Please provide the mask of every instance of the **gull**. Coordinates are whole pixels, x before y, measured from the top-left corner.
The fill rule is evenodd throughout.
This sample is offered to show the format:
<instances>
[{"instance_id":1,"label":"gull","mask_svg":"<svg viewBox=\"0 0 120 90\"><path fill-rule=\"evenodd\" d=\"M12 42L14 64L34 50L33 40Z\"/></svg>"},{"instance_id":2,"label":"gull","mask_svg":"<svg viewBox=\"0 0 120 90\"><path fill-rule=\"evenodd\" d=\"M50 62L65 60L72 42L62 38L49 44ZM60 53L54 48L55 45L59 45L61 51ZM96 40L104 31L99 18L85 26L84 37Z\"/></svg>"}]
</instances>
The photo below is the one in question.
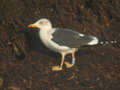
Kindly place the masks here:
<instances>
[{"instance_id":1,"label":"gull","mask_svg":"<svg viewBox=\"0 0 120 90\"><path fill-rule=\"evenodd\" d=\"M99 39L97 37L90 35L83 34L78 32L71 29L63 28L54 28L52 25L51 21L45 18L41 18L43 19L40 19L34 23L27 26L30 28L38 28L39 30L39 36L44 45L51 50L57 52L61 54L61 61L60 65L56 66L54 66L52 67L52 71L58 71L62 70L63 66L64 63L66 66L66 68L72 68L70 67L74 66L76 58L75 57L75 52L79 50L81 46L88 45L97 45L99 43ZM72 61L71 63L64 61L65 57L67 54L71 54L72 56Z\"/></svg>"}]
</instances>

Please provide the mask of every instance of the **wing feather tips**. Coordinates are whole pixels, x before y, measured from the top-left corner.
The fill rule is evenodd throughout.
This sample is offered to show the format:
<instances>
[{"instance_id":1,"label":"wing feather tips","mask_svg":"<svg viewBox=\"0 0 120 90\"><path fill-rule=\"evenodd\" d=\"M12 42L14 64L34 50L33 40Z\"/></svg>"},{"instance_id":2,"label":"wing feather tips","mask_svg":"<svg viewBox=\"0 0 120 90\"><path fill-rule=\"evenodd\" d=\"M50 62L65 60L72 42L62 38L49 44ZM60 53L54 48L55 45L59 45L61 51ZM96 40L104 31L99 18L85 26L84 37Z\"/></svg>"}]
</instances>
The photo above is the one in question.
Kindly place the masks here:
<instances>
[{"instance_id":1,"label":"wing feather tips","mask_svg":"<svg viewBox=\"0 0 120 90\"><path fill-rule=\"evenodd\" d=\"M93 37L89 37L93 39L89 42L88 41L88 45L95 45L99 43L99 39L97 37L91 36Z\"/></svg>"}]
</instances>

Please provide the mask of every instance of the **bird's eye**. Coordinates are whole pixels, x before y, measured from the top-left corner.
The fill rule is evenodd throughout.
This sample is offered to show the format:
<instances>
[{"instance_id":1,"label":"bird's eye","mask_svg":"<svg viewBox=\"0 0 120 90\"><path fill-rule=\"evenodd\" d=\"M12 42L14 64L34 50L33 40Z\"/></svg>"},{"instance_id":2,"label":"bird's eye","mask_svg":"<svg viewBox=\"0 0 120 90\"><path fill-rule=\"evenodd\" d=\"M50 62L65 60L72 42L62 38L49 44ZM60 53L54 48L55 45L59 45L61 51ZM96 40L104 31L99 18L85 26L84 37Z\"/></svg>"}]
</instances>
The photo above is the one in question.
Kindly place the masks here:
<instances>
[{"instance_id":1,"label":"bird's eye","mask_svg":"<svg viewBox=\"0 0 120 90\"><path fill-rule=\"evenodd\" d=\"M40 24L43 24L43 22L40 22Z\"/></svg>"}]
</instances>

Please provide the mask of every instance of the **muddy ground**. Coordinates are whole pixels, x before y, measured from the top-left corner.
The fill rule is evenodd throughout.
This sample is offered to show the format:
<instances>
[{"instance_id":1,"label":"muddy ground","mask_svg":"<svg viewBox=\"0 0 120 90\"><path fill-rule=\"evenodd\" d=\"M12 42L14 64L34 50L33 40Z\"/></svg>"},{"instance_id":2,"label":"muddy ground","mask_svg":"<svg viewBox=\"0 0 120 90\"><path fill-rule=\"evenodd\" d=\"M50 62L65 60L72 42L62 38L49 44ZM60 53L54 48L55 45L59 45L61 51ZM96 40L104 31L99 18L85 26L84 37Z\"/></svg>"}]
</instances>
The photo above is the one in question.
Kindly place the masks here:
<instances>
[{"instance_id":1,"label":"muddy ground","mask_svg":"<svg viewBox=\"0 0 120 90\"><path fill-rule=\"evenodd\" d=\"M120 1L118 0L1 0L0 3L0 90L120 90ZM85 47L80 49L76 54L76 65L70 69L65 69L65 65L63 70L59 72L55 72L51 71L51 67L60 63L60 55L49 50L42 44L38 37L38 33L35 29L31 29L27 28L28 25L41 18L49 18L52 22L54 27L58 27L70 28L80 32L97 36L101 40L117 40L117 44L112 44L100 46L100 45L92 47ZM65 60L70 60L72 56L68 55Z\"/></svg>"}]
</instances>

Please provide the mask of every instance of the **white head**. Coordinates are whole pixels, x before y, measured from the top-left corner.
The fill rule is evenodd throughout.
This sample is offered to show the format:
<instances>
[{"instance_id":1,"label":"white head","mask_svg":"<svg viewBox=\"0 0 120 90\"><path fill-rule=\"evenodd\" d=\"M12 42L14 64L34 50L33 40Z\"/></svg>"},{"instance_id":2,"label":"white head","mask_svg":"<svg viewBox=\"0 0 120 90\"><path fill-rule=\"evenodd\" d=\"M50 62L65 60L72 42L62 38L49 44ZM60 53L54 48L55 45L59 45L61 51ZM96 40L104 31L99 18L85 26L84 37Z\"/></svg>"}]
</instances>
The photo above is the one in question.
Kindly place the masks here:
<instances>
[{"instance_id":1,"label":"white head","mask_svg":"<svg viewBox=\"0 0 120 90\"><path fill-rule=\"evenodd\" d=\"M52 24L51 23L48 19L44 18L43 18L39 20L34 23L29 25L28 27L31 28L39 28L41 30L47 30L52 28Z\"/></svg>"}]
</instances>

